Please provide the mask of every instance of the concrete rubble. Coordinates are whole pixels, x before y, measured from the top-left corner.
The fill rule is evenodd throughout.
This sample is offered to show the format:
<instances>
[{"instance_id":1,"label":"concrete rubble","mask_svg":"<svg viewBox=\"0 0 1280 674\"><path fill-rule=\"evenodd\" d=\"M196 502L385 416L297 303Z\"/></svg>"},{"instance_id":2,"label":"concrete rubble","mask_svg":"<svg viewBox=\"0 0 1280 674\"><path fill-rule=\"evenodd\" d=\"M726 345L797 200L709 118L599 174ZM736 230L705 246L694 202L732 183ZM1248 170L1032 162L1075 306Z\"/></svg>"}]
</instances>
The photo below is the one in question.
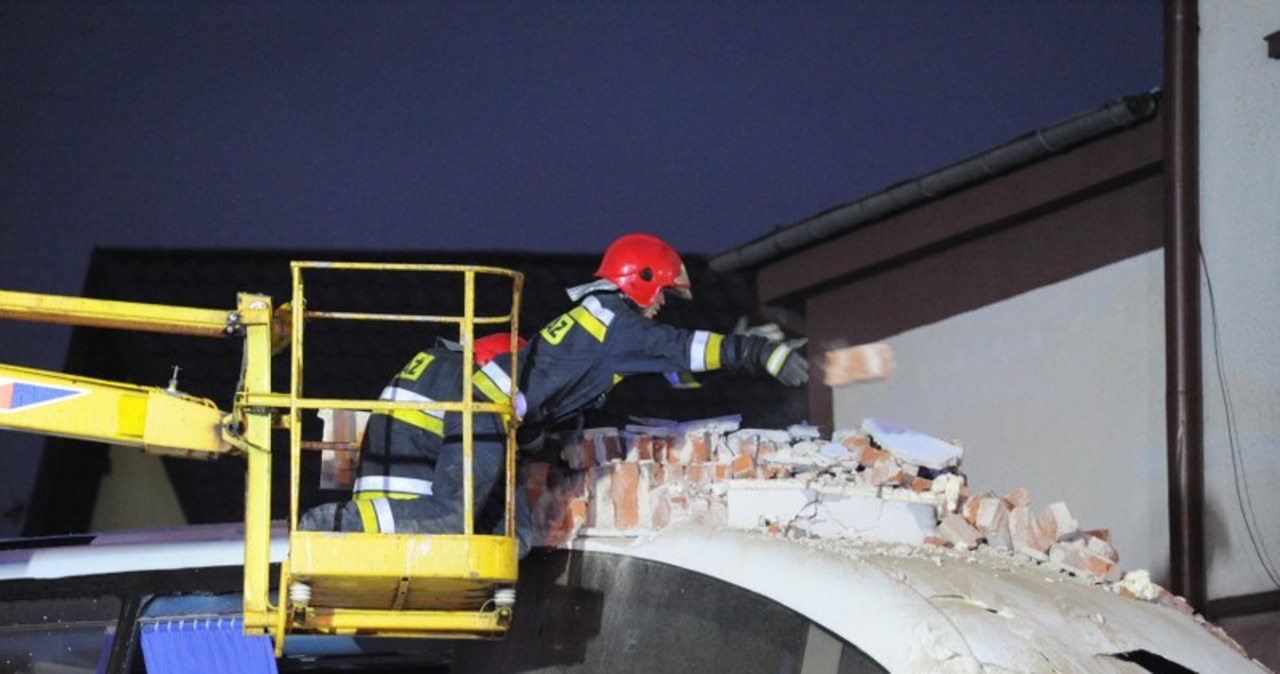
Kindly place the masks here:
<instances>
[{"instance_id":1,"label":"concrete rubble","mask_svg":"<svg viewBox=\"0 0 1280 674\"><path fill-rule=\"evenodd\" d=\"M576 539L644 537L675 523L690 522L713 527L754 530L782 538L810 541L862 541L875 544L906 544L918 549L1006 555L1102 586L1123 596L1193 614L1189 604L1153 583L1145 571L1118 572L1119 557L1106 529L1083 529L1062 501L1036 509L1024 487L1003 495L973 491L960 467L964 451L958 443L940 440L886 420L868 419L857 429L839 429L824 439L816 427L799 425L784 430L740 428L736 416L680 423L645 418L623 428L595 428L559 434L560 460L527 462L521 472L532 513L536 545L570 548Z\"/></svg>"}]
</instances>

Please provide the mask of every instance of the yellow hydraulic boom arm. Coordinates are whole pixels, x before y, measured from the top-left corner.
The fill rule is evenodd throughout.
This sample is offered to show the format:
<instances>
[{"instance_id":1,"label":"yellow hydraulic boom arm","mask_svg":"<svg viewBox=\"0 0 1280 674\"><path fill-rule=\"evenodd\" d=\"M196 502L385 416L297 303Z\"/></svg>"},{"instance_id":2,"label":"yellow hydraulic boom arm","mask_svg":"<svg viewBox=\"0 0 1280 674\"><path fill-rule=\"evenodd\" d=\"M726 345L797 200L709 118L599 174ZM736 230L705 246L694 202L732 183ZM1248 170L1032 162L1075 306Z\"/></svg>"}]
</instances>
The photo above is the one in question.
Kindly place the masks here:
<instances>
[{"instance_id":1,"label":"yellow hydraulic boom arm","mask_svg":"<svg viewBox=\"0 0 1280 674\"><path fill-rule=\"evenodd\" d=\"M235 311L205 309L19 292L0 290L0 318L34 321L39 322L214 337L237 334L241 326L241 315Z\"/></svg>"},{"instance_id":2,"label":"yellow hydraulic boom arm","mask_svg":"<svg viewBox=\"0 0 1280 674\"><path fill-rule=\"evenodd\" d=\"M189 396L172 389L145 387L0 364L0 427L16 430L137 447L152 453L207 459L236 449L223 438L224 414L210 401ZM234 335L242 329L238 312L4 291L0 291L0 318L214 337Z\"/></svg>"},{"instance_id":3,"label":"yellow hydraulic boom arm","mask_svg":"<svg viewBox=\"0 0 1280 674\"><path fill-rule=\"evenodd\" d=\"M167 389L136 386L0 364L0 428L142 448L149 453L190 458L209 458L235 451L235 447L223 438L222 431L225 415L210 401Z\"/></svg>"}]
</instances>

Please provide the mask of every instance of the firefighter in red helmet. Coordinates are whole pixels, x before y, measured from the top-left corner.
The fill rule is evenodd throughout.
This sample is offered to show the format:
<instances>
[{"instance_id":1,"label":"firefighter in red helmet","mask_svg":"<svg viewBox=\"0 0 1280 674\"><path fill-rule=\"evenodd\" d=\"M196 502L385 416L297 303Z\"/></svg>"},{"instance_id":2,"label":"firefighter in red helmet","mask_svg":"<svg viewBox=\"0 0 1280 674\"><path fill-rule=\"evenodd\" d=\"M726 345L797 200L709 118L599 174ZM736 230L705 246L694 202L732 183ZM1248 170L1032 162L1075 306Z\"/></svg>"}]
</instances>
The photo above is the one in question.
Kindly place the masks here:
<instances>
[{"instance_id":1,"label":"firefighter in red helmet","mask_svg":"<svg viewBox=\"0 0 1280 674\"><path fill-rule=\"evenodd\" d=\"M596 274L598 278L606 279L615 285L641 308L647 308L660 301L664 291L669 290L686 299L692 299L690 280L682 260L671 246L654 236L643 234L629 234L618 239L606 250Z\"/></svg>"},{"instance_id":2,"label":"firefighter in red helmet","mask_svg":"<svg viewBox=\"0 0 1280 674\"><path fill-rule=\"evenodd\" d=\"M626 376L644 373L702 372L723 369L738 369L768 373L787 386L798 386L808 381L808 362L796 351L801 342L774 341L758 336L680 329L654 320L668 293L691 299L691 285L684 263L671 245L650 234L628 234L614 241L605 252L594 281L567 290L575 306L545 326L522 351L521 379L529 410L523 422L531 427L552 424L593 403Z\"/></svg>"},{"instance_id":3,"label":"firefighter in red helmet","mask_svg":"<svg viewBox=\"0 0 1280 674\"><path fill-rule=\"evenodd\" d=\"M473 344L474 359L477 365L484 367L498 355L510 352L513 339L512 334L503 332L490 335L476 339ZM516 350L523 348L528 341L523 338L515 337Z\"/></svg>"},{"instance_id":4,"label":"firefighter in red helmet","mask_svg":"<svg viewBox=\"0 0 1280 674\"><path fill-rule=\"evenodd\" d=\"M374 411L365 429L352 502L320 505L304 514L299 523L299 529L396 533L450 533L462 531L463 464L461 446L461 414L454 412L411 410ZM458 344L444 343L417 353L383 390L379 400L431 402L461 401L463 354ZM477 515L476 532L501 531L503 507L485 507L498 490L505 466L506 421L499 415L490 413L473 415L473 494ZM510 375L493 359L510 351L513 340L511 333L500 333L476 339L473 344L475 364L479 366L473 373L476 401L501 402L509 400ZM517 525L522 556L528 549L527 507L523 502L517 504ZM517 394L516 415L524 413L523 398ZM517 349L526 341L516 338Z\"/></svg>"}]
</instances>

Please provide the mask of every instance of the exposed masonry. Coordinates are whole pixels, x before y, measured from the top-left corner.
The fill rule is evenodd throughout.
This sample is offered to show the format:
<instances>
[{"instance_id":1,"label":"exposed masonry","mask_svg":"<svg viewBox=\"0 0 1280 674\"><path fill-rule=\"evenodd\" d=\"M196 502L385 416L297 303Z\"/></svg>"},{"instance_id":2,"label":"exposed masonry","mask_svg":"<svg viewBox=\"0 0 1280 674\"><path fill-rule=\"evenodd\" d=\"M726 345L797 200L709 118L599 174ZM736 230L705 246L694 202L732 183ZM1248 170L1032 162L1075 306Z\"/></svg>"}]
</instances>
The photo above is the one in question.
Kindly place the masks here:
<instances>
[{"instance_id":1,"label":"exposed masonry","mask_svg":"<svg viewBox=\"0 0 1280 674\"><path fill-rule=\"evenodd\" d=\"M1200 616L1185 601L1152 582L1145 569L1121 574L1116 567L1119 558L1105 529L1083 529L1061 501L1035 509L1025 487L1003 494L972 492L960 467L963 450L957 442L946 442L882 420L866 419L859 429L838 430L826 439L812 426L793 426L785 430L741 429L736 417L680 423L646 419L624 428L598 428L558 434L546 446L560 455L553 461L529 456L520 470L532 512L535 544L546 547L575 548L593 538L647 537L674 523L687 522L718 528L747 530L854 558L885 556L926 559L941 566L949 559L1045 570L1046 580L1081 583L1188 614L1220 640L1244 655L1236 642ZM333 488L350 488L365 416L342 410L322 414L325 441L346 450L325 450L322 463Z\"/></svg>"},{"instance_id":2,"label":"exposed masonry","mask_svg":"<svg viewBox=\"0 0 1280 674\"><path fill-rule=\"evenodd\" d=\"M907 544L964 554L1003 554L1062 572L1133 599L1156 603L1194 616L1191 605L1151 581L1147 571L1118 572L1118 556L1106 529L1083 529L1062 501L1036 508L1025 487L1004 495L971 489L959 468L963 452L958 443L948 443L887 422L869 419L858 429L838 430L825 439L811 426L794 426L786 430L740 429L734 417L682 423L648 420L622 428L598 428L559 434L562 461L525 463L522 477L531 508L536 545L568 548L576 538L642 536L676 522L694 522L709 526L757 530L773 536L803 541L844 540Z\"/></svg>"}]
</instances>

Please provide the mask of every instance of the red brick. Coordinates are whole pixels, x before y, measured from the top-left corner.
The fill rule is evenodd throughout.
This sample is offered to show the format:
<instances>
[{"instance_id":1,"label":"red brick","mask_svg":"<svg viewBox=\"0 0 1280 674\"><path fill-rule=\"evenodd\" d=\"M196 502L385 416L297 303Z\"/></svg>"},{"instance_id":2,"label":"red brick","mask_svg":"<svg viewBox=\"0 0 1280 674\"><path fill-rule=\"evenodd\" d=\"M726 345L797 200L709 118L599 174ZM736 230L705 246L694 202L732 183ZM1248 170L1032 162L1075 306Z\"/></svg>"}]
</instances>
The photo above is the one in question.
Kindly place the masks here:
<instances>
[{"instance_id":1,"label":"red brick","mask_svg":"<svg viewBox=\"0 0 1280 674\"><path fill-rule=\"evenodd\" d=\"M697 495L690 497L690 519L695 522L712 526L723 526L727 521L727 509L724 503L718 498Z\"/></svg>"},{"instance_id":2,"label":"red brick","mask_svg":"<svg viewBox=\"0 0 1280 674\"><path fill-rule=\"evenodd\" d=\"M792 477L792 473L789 467L769 465L767 466L757 466L755 473L755 479L769 480L780 479L786 479Z\"/></svg>"},{"instance_id":3,"label":"red brick","mask_svg":"<svg viewBox=\"0 0 1280 674\"><path fill-rule=\"evenodd\" d=\"M569 530L567 512L567 504L562 508L557 500L549 496L540 501L537 507L533 508L532 515L535 544L543 546L556 547L565 543L568 539Z\"/></svg>"},{"instance_id":4,"label":"red brick","mask_svg":"<svg viewBox=\"0 0 1280 674\"><path fill-rule=\"evenodd\" d=\"M716 475L716 471L715 466L718 464L703 463L692 463L685 466L685 478L689 483L696 484L703 484L715 481Z\"/></svg>"},{"instance_id":5,"label":"red brick","mask_svg":"<svg viewBox=\"0 0 1280 674\"><path fill-rule=\"evenodd\" d=\"M745 479L753 476L755 472L755 466L750 455L744 452L734 457L730 465L730 473L733 479Z\"/></svg>"},{"instance_id":6,"label":"red brick","mask_svg":"<svg viewBox=\"0 0 1280 674\"><path fill-rule=\"evenodd\" d=\"M576 470L587 470L597 465L595 454L594 444L584 437L580 437L565 444L562 450L562 456L570 468Z\"/></svg>"},{"instance_id":7,"label":"red brick","mask_svg":"<svg viewBox=\"0 0 1280 674\"><path fill-rule=\"evenodd\" d=\"M1110 543L1111 539L1110 533L1108 529L1095 529L1082 532L1084 536L1098 538L1106 542Z\"/></svg>"},{"instance_id":8,"label":"red brick","mask_svg":"<svg viewBox=\"0 0 1280 674\"><path fill-rule=\"evenodd\" d=\"M639 492L640 472L638 463L612 463L611 478L609 488L609 497L613 503L613 527L620 530L629 530L638 527L640 523Z\"/></svg>"},{"instance_id":9,"label":"red brick","mask_svg":"<svg viewBox=\"0 0 1280 674\"><path fill-rule=\"evenodd\" d=\"M524 487L526 491L527 501L530 505L536 504L546 490L550 465L545 462L531 462L523 466Z\"/></svg>"},{"instance_id":10,"label":"red brick","mask_svg":"<svg viewBox=\"0 0 1280 674\"><path fill-rule=\"evenodd\" d=\"M705 462L710 461L711 457L708 434L707 431L688 433L685 439L686 455L681 458L690 463Z\"/></svg>"},{"instance_id":11,"label":"red brick","mask_svg":"<svg viewBox=\"0 0 1280 674\"><path fill-rule=\"evenodd\" d=\"M910 483L907 485L912 491L919 492L927 492L931 490L932 484L932 480L927 479L916 476L912 476Z\"/></svg>"},{"instance_id":12,"label":"red brick","mask_svg":"<svg viewBox=\"0 0 1280 674\"><path fill-rule=\"evenodd\" d=\"M1091 553L1104 557L1114 563L1119 562L1119 553L1113 548L1108 540L1092 535L1085 535L1086 547Z\"/></svg>"},{"instance_id":13,"label":"red brick","mask_svg":"<svg viewBox=\"0 0 1280 674\"><path fill-rule=\"evenodd\" d=\"M1031 498L1029 493L1025 487L1019 487L1005 495L1004 499L1012 509L1018 507L1029 507L1031 503Z\"/></svg>"},{"instance_id":14,"label":"red brick","mask_svg":"<svg viewBox=\"0 0 1280 674\"><path fill-rule=\"evenodd\" d=\"M939 524L937 531L940 536L949 541L957 548L970 549L976 548L981 538L980 533L962 516L954 512L945 516Z\"/></svg>"},{"instance_id":15,"label":"red brick","mask_svg":"<svg viewBox=\"0 0 1280 674\"><path fill-rule=\"evenodd\" d=\"M608 466L598 466L591 469L587 473L590 486L590 491L588 497L589 510L588 525L592 527L610 529L615 527L614 501L611 497L613 477L613 466L621 464L612 464Z\"/></svg>"},{"instance_id":16,"label":"red brick","mask_svg":"<svg viewBox=\"0 0 1280 674\"><path fill-rule=\"evenodd\" d=\"M682 463L678 447L671 437L658 438L654 437L654 456L660 463L669 464L677 464Z\"/></svg>"},{"instance_id":17,"label":"red brick","mask_svg":"<svg viewBox=\"0 0 1280 674\"><path fill-rule=\"evenodd\" d=\"M628 447L626 457L628 461L654 460L654 441L652 437L645 433L629 434L628 441Z\"/></svg>"},{"instance_id":18,"label":"red brick","mask_svg":"<svg viewBox=\"0 0 1280 674\"><path fill-rule=\"evenodd\" d=\"M547 545L559 545L568 539L572 532L586 523L588 503L587 499L560 497L553 492L547 492L534 509L532 514L535 530L545 540Z\"/></svg>"},{"instance_id":19,"label":"red brick","mask_svg":"<svg viewBox=\"0 0 1280 674\"><path fill-rule=\"evenodd\" d=\"M973 524L976 522L978 509L983 498L994 496L994 492L985 492L974 498L965 499L960 511L967 521Z\"/></svg>"},{"instance_id":20,"label":"red brick","mask_svg":"<svg viewBox=\"0 0 1280 674\"><path fill-rule=\"evenodd\" d=\"M749 455L753 461L757 461L760 457L760 448L763 443L760 436L751 434L740 434L736 433L728 436L725 440L723 447L729 451L729 459L744 454ZM716 456L721 460L726 457Z\"/></svg>"},{"instance_id":21,"label":"red brick","mask_svg":"<svg viewBox=\"0 0 1280 674\"><path fill-rule=\"evenodd\" d=\"M869 470L867 477L869 483L874 486L879 486L897 480L901 472L901 468L893 458L888 458L876 462Z\"/></svg>"},{"instance_id":22,"label":"red brick","mask_svg":"<svg viewBox=\"0 0 1280 674\"><path fill-rule=\"evenodd\" d=\"M881 461L888 460L892 460L892 455L888 452L871 446L868 444L857 449L855 455L859 464L865 467L869 468Z\"/></svg>"},{"instance_id":23,"label":"red brick","mask_svg":"<svg viewBox=\"0 0 1280 674\"><path fill-rule=\"evenodd\" d=\"M864 435L858 434L852 434L846 436L841 439L840 444L851 451L857 456L860 450L866 448L870 448L870 439Z\"/></svg>"},{"instance_id":24,"label":"red brick","mask_svg":"<svg viewBox=\"0 0 1280 674\"><path fill-rule=\"evenodd\" d=\"M1018 506L1011 510L1009 516L1009 530L1012 544L1015 551L1025 554L1039 560L1047 559L1046 552L1054 540L1046 538L1039 528L1029 508L1025 506Z\"/></svg>"},{"instance_id":25,"label":"red brick","mask_svg":"<svg viewBox=\"0 0 1280 674\"><path fill-rule=\"evenodd\" d=\"M682 493L666 490L666 489L655 492L652 520L653 526L657 528L664 527L673 522L686 521L690 518L690 505L688 497Z\"/></svg>"},{"instance_id":26,"label":"red brick","mask_svg":"<svg viewBox=\"0 0 1280 674\"><path fill-rule=\"evenodd\" d=\"M1076 521L1071 515L1064 502L1059 501L1052 503L1044 508L1036 518L1036 522L1041 532L1052 541L1058 541L1078 531L1078 525Z\"/></svg>"},{"instance_id":27,"label":"red brick","mask_svg":"<svg viewBox=\"0 0 1280 674\"><path fill-rule=\"evenodd\" d=\"M875 343L835 349L825 353L823 362L824 384L831 387L844 386L854 382L891 377L893 370L893 357L891 349L887 344Z\"/></svg>"},{"instance_id":28,"label":"red brick","mask_svg":"<svg viewBox=\"0 0 1280 674\"><path fill-rule=\"evenodd\" d=\"M653 527L653 518L657 491L662 484L663 467L652 461L638 462L639 472L637 508L639 513L639 526L644 528Z\"/></svg>"},{"instance_id":29,"label":"red brick","mask_svg":"<svg viewBox=\"0 0 1280 674\"><path fill-rule=\"evenodd\" d=\"M616 428L589 428L583 432L585 442L591 445L596 464L603 465L611 461L625 459L625 453Z\"/></svg>"},{"instance_id":30,"label":"red brick","mask_svg":"<svg viewBox=\"0 0 1280 674\"><path fill-rule=\"evenodd\" d=\"M1116 563L1109 558L1092 552L1083 539L1078 538L1072 540L1056 542L1049 549L1049 561L1057 566L1078 575L1088 576L1100 580L1106 577Z\"/></svg>"},{"instance_id":31,"label":"red brick","mask_svg":"<svg viewBox=\"0 0 1280 674\"><path fill-rule=\"evenodd\" d=\"M973 522L974 526L985 535L1008 529L1008 519L1010 511L1004 500L993 495L975 500L978 505Z\"/></svg>"},{"instance_id":32,"label":"red brick","mask_svg":"<svg viewBox=\"0 0 1280 674\"><path fill-rule=\"evenodd\" d=\"M530 502L530 513L533 527L536 532L547 531L555 526L558 515L556 511L557 501L553 494L548 493L546 498Z\"/></svg>"},{"instance_id":33,"label":"red brick","mask_svg":"<svg viewBox=\"0 0 1280 674\"><path fill-rule=\"evenodd\" d=\"M765 458L776 453L778 448L775 442L767 440L759 440L756 447L756 451L753 457L757 464L762 464Z\"/></svg>"},{"instance_id":34,"label":"red brick","mask_svg":"<svg viewBox=\"0 0 1280 674\"><path fill-rule=\"evenodd\" d=\"M576 497L569 500L567 509L568 517L568 524L569 528L576 529L585 526L588 520L589 502L587 498L581 497Z\"/></svg>"},{"instance_id":35,"label":"red brick","mask_svg":"<svg viewBox=\"0 0 1280 674\"><path fill-rule=\"evenodd\" d=\"M556 488L558 492L568 497L572 498L576 497L585 498L589 497L590 486L588 482L588 473L584 472L576 472L566 476L557 484Z\"/></svg>"},{"instance_id":36,"label":"red brick","mask_svg":"<svg viewBox=\"0 0 1280 674\"><path fill-rule=\"evenodd\" d=\"M988 545L997 548L1004 550L1013 550L1012 538L1006 521L1006 525L997 530L989 531L984 534Z\"/></svg>"}]
</instances>

